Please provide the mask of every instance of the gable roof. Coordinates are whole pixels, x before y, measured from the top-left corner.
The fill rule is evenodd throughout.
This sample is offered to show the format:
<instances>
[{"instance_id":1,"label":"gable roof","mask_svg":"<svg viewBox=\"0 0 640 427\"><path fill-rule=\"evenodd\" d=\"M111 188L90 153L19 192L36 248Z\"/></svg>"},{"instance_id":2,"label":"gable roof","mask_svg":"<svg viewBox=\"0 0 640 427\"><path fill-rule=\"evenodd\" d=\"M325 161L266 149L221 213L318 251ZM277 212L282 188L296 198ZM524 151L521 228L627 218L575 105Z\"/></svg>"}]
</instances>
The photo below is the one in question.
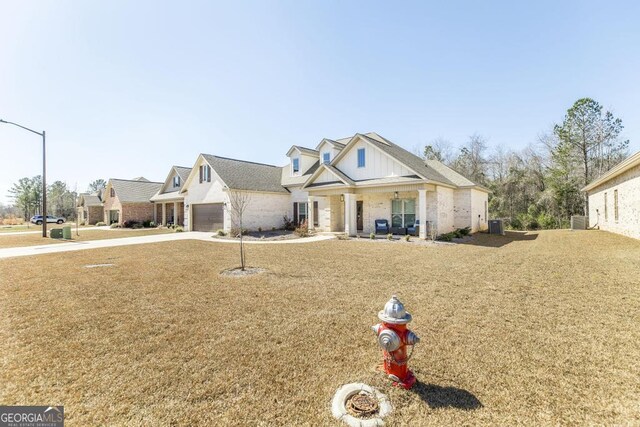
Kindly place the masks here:
<instances>
[{"instance_id":1,"label":"gable roof","mask_svg":"<svg viewBox=\"0 0 640 427\"><path fill-rule=\"evenodd\" d=\"M302 153L307 155L314 156L318 156L319 154L320 153L316 150L300 146L294 145L287 151L287 156L290 156L292 151L296 149Z\"/></svg>"},{"instance_id":2,"label":"gable roof","mask_svg":"<svg viewBox=\"0 0 640 427\"><path fill-rule=\"evenodd\" d=\"M165 181L157 192L152 196L151 201L163 201L172 200L178 198L182 199L184 197L178 193L184 185L191 171L191 168L178 166L172 166L168 175ZM174 175L174 173L180 177L180 185L174 189L170 180Z\"/></svg>"},{"instance_id":3,"label":"gable roof","mask_svg":"<svg viewBox=\"0 0 640 427\"><path fill-rule=\"evenodd\" d=\"M207 154L200 154L217 174L229 189L237 190L260 191L282 193L289 193L281 184L282 171L281 167L265 164L233 159L215 156Z\"/></svg>"},{"instance_id":4,"label":"gable roof","mask_svg":"<svg viewBox=\"0 0 640 427\"><path fill-rule=\"evenodd\" d=\"M307 179L302 187L303 189L309 187L315 186L328 185L343 184L347 186L355 186L356 184L354 181L341 171L334 166L329 164L323 163L311 176ZM325 170L329 171L333 175L338 179L338 181L327 183L325 182L316 184L311 182L315 179Z\"/></svg>"},{"instance_id":5,"label":"gable roof","mask_svg":"<svg viewBox=\"0 0 640 427\"><path fill-rule=\"evenodd\" d=\"M318 145L317 145L315 150L318 151L319 149L325 142L330 144L331 145L332 145L339 150L340 150L345 147L345 144L327 138L323 138Z\"/></svg>"},{"instance_id":6,"label":"gable roof","mask_svg":"<svg viewBox=\"0 0 640 427\"><path fill-rule=\"evenodd\" d=\"M81 205L88 207L93 206L102 206L103 203L96 193L92 193L94 194L85 194L81 195L81 199L82 199Z\"/></svg>"},{"instance_id":7,"label":"gable roof","mask_svg":"<svg viewBox=\"0 0 640 427\"><path fill-rule=\"evenodd\" d=\"M640 165L640 151L639 151L616 165L608 171L584 187L581 191L585 192L593 189L616 177L634 167Z\"/></svg>"},{"instance_id":8,"label":"gable roof","mask_svg":"<svg viewBox=\"0 0 640 427\"><path fill-rule=\"evenodd\" d=\"M151 197L157 193L163 184L160 182L151 182L147 180L142 180L136 179L132 180L116 179L109 179L108 187L110 185L115 191L116 195L121 203L150 202Z\"/></svg>"},{"instance_id":9,"label":"gable roof","mask_svg":"<svg viewBox=\"0 0 640 427\"><path fill-rule=\"evenodd\" d=\"M189 167L175 166L173 168L177 173L181 180L181 182L185 182L191 172L192 168Z\"/></svg>"}]
</instances>

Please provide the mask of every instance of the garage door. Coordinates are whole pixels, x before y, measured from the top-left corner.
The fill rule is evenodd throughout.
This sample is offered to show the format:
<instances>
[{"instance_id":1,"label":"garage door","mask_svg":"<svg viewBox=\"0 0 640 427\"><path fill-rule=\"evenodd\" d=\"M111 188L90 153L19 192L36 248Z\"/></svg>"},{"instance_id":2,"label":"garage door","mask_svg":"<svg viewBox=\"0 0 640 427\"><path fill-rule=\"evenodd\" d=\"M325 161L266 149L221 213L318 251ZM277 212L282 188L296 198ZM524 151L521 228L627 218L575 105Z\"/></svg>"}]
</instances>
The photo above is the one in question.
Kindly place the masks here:
<instances>
[{"instance_id":1,"label":"garage door","mask_svg":"<svg viewBox=\"0 0 640 427\"><path fill-rule=\"evenodd\" d=\"M213 204L192 204L192 214L193 218L192 223L194 231L214 231L219 229L223 229L224 216L223 205L222 203L217 203Z\"/></svg>"}]
</instances>

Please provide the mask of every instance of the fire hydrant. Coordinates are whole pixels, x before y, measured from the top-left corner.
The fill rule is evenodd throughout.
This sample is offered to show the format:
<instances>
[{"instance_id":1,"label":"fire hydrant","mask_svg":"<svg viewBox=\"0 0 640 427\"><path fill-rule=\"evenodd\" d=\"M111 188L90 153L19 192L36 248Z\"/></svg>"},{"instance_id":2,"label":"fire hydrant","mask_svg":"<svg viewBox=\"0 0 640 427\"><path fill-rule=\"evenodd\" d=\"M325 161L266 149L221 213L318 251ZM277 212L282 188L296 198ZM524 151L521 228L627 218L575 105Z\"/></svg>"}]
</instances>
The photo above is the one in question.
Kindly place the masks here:
<instances>
[{"instance_id":1,"label":"fire hydrant","mask_svg":"<svg viewBox=\"0 0 640 427\"><path fill-rule=\"evenodd\" d=\"M379 346L383 349L383 361L384 371L393 382L394 385L408 389L412 387L416 381L414 374L409 369L407 364L413 353L413 346L419 342L420 338L413 332L407 328L407 324L412 320L412 316L406 311L403 304L398 299L394 294L391 299L386 303L383 310L378 313L378 317L382 322L371 327L376 334ZM406 348L411 345L411 352L409 355Z\"/></svg>"}]
</instances>

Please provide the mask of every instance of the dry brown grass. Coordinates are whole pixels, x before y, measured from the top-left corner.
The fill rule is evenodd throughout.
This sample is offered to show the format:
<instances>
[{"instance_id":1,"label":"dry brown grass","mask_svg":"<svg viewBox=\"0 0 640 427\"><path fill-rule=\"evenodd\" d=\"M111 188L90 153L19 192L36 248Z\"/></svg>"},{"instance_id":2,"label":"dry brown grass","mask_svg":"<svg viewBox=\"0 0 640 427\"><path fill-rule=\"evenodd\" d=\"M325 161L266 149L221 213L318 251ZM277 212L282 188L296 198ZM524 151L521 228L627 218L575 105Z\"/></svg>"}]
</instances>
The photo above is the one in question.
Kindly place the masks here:
<instances>
[{"instance_id":1,"label":"dry brown grass","mask_svg":"<svg viewBox=\"0 0 640 427\"><path fill-rule=\"evenodd\" d=\"M135 229L99 230L85 230L79 229L78 236L74 227L72 230L72 241L83 241L109 239L127 237L131 237L160 234L172 233L174 230L162 229ZM0 236L0 248L43 245L69 242L68 240L60 239L43 238L41 234L35 233L34 234L4 235Z\"/></svg>"},{"instance_id":2,"label":"dry brown grass","mask_svg":"<svg viewBox=\"0 0 640 427\"><path fill-rule=\"evenodd\" d=\"M395 408L387 425L532 425L639 424L640 361L640 242L602 232L549 231L519 239L479 236L473 244L433 247L348 241L329 241L306 245L247 246L249 265L268 268L268 273L242 278L220 277L219 271L237 265L236 245L181 241L41 256L49 268L42 272L32 258L0 261L0 401L4 404L64 404L69 425L339 425L330 417L329 400L342 383L365 381L388 393ZM410 392L392 388L374 369L381 357L369 326L377 322L376 314L394 291L405 301L415 320L410 326L423 338L411 363L420 383ZM114 263L115 267L86 269L88 263Z\"/></svg>"}]
</instances>

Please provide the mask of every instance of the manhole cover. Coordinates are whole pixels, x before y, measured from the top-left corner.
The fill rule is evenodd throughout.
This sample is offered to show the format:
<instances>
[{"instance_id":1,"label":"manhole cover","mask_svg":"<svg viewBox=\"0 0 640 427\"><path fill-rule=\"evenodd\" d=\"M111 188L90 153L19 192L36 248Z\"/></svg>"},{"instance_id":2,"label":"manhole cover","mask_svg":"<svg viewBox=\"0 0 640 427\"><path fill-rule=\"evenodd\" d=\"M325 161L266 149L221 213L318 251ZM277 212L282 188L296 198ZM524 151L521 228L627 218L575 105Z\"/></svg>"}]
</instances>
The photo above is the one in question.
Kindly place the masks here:
<instances>
[{"instance_id":1,"label":"manhole cover","mask_svg":"<svg viewBox=\"0 0 640 427\"><path fill-rule=\"evenodd\" d=\"M379 409L379 404L377 399L373 396L365 392L361 392L354 395L349 398L346 403L346 407L351 415L362 418L366 418L378 413Z\"/></svg>"}]
</instances>

